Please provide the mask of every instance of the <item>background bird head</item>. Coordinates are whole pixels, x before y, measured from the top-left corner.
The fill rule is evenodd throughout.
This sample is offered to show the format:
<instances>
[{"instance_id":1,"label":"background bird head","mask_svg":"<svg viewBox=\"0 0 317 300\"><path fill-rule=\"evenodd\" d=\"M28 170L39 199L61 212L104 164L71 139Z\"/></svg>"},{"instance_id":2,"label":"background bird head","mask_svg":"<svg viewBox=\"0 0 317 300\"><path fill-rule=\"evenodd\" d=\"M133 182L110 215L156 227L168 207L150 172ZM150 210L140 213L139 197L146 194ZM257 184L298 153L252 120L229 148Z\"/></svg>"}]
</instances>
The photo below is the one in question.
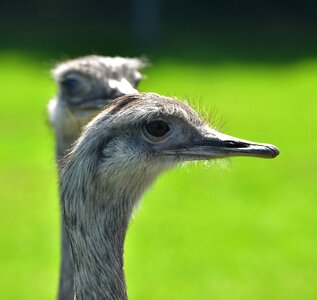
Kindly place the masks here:
<instances>
[{"instance_id":1,"label":"background bird head","mask_svg":"<svg viewBox=\"0 0 317 300\"><path fill-rule=\"evenodd\" d=\"M90 121L104 106L115 98L124 95L137 92L136 88L142 76L140 71L145 65L144 61L136 58L109 57L95 56L87 56L62 63L58 65L52 72L58 87L58 95L50 101L48 108L50 120L52 126L59 137L66 144L73 142L79 135L82 127Z\"/></svg>"}]
</instances>

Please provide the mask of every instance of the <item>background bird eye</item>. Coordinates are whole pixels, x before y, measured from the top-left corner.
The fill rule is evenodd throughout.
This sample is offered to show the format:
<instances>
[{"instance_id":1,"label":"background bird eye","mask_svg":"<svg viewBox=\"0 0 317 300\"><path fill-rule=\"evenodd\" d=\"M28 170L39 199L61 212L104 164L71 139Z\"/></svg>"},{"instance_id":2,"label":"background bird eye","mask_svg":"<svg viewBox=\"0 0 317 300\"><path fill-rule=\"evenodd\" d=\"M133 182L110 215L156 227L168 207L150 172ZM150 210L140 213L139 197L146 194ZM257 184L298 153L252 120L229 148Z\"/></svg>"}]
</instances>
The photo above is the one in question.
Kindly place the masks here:
<instances>
[{"instance_id":1,"label":"background bird eye","mask_svg":"<svg viewBox=\"0 0 317 300\"><path fill-rule=\"evenodd\" d=\"M65 78L61 83L62 87L66 92L68 95L73 96L77 94L80 90L80 85L81 87L79 80L75 78Z\"/></svg>"},{"instance_id":2,"label":"background bird eye","mask_svg":"<svg viewBox=\"0 0 317 300\"><path fill-rule=\"evenodd\" d=\"M165 122L160 120L154 120L156 121L152 121L145 123L145 128L148 134L155 137L162 137L167 134L170 130L170 129L169 125Z\"/></svg>"}]
</instances>

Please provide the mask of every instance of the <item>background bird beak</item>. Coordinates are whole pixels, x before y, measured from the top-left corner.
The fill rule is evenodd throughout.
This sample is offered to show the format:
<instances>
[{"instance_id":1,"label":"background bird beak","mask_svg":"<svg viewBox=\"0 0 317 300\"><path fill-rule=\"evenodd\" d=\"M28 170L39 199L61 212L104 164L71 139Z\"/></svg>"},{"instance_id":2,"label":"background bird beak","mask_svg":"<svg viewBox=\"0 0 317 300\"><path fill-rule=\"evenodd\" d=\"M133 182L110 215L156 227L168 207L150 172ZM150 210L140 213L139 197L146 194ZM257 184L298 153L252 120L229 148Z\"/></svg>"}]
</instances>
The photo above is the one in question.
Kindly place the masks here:
<instances>
[{"instance_id":1,"label":"background bird beak","mask_svg":"<svg viewBox=\"0 0 317 300\"><path fill-rule=\"evenodd\" d=\"M201 138L193 148L192 154L194 155L211 158L219 158L235 156L245 156L265 158L275 158L279 153L278 148L273 145L254 142L246 140L241 139L215 131L213 131L211 135L207 137Z\"/></svg>"},{"instance_id":2,"label":"background bird beak","mask_svg":"<svg viewBox=\"0 0 317 300\"><path fill-rule=\"evenodd\" d=\"M122 95L133 94L138 93L138 91L134 88L130 82L125 79L121 79L120 81L116 80L109 80L109 84L108 82L110 88L117 91L119 95L120 94Z\"/></svg>"},{"instance_id":3,"label":"background bird beak","mask_svg":"<svg viewBox=\"0 0 317 300\"><path fill-rule=\"evenodd\" d=\"M111 102L116 98L125 95L138 93L138 91L134 88L130 82L125 79L123 79L119 81L117 80L109 80L108 84L111 89L111 93L108 98L104 98L89 100L84 101L79 104L77 104L77 108L79 108L83 110L87 110L91 109L94 110L103 108L103 107Z\"/></svg>"}]
</instances>

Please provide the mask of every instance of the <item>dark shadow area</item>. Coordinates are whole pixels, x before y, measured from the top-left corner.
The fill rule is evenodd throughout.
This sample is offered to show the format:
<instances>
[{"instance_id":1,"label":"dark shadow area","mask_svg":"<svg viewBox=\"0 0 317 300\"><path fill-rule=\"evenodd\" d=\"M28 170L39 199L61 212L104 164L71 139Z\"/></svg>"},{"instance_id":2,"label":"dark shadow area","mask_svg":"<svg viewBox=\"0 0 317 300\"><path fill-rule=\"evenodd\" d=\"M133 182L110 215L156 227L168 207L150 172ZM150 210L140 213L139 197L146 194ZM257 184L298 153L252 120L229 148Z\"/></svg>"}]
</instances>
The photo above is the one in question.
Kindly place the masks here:
<instances>
[{"instance_id":1,"label":"dark shadow area","mask_svg":"<svg viewBox=\"0 0 317 300\"><path fill-rule=\"evenodd\" d=\"M317 2L311 0L297 1L242 1L209 1L205 0L191 1L145 0L117 1L96 1L92 3L85 1L71 1L53 0L48 1L29 0L21 2L10 1L0 2L0 34L1 38L0 51L8 51L23 52L40 57L58 60L92 53L105 55L138 56L147 56L151 60L164 57L197 62L219 63L224 61L253 62L277 64L289 63L305 58L315 57L317 53Z\"/></svg>"}]
</instances>

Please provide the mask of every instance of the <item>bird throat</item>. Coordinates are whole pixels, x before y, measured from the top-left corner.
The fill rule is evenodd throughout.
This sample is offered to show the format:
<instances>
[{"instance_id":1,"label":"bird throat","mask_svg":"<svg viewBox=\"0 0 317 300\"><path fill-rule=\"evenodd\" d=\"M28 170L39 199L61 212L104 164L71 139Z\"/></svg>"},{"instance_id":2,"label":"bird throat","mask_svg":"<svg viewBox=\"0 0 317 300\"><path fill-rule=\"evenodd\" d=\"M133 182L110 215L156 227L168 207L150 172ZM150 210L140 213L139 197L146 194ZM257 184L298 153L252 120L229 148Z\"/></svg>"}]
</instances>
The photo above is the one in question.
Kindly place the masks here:
<instances>
[{"instance_id":1,"label":"bird throat","mask_svg":"<svg viewBox=\"0 0 317 300\"><path fill-rule=\"evenodd\" d=\"M74 285L76 300L104 299L105 300L127 300L127 296L125 278L123 267L124 242L131 213L131 211L121 205L130 201L122 198L117 202L110 205L105 205L105 203L109 204L109 199L105 199L102 204L93 207L86 207L86 209L76 211L84 211L83 215L77 216L76 225L72 227L69 232L74 260L75 273L74 278Z\"/></svg>"},{"instance_id":2,"label":"bird throat","mask_svg":"<svg viewBox=\"0 0 317 300\"><path fill-rule=\"evenodd\" d=\"M107 169L103 161L103 170L109 170L104 173L98 173L96 166L99 162L96 153L85 153L89 147L84 147L80 144L68 159L61 172L60 187L64 221L71 244L75 272L74 279L74 289L77 300L127 300L127 293L123 266L124 242L129 222L134 208L146 188L152 184L162 168L149 168L148 172L138 170L137 174L130 171L124 173L126 177L120 176L112 169L110 164ZM129 182L129 185L120 186L125 182ZM90 159L84 159L89 155Z\"/></svg>"}]
</instances>

